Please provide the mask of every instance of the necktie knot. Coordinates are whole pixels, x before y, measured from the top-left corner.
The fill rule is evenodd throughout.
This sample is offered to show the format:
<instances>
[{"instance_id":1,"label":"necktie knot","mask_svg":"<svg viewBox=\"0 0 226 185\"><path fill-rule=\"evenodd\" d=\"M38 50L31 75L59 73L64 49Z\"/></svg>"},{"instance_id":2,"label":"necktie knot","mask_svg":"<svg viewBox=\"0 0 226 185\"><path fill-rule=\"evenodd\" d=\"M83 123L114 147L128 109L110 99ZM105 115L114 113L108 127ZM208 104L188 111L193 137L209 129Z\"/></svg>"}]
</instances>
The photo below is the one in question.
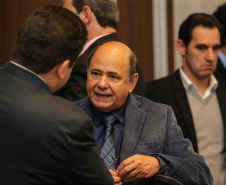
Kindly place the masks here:
<instances>
[{"instance_id":1,"label":"necktie knot","mask_svg":"<svg viewBox=\"0 0 226 185\"><path fill-rule=\"evenodd\" d=\"M104 124L106 128L111 128L115 122L116 120L115 116L111 115L106 115L103 119Z\"/></svg>"}]
</instances>

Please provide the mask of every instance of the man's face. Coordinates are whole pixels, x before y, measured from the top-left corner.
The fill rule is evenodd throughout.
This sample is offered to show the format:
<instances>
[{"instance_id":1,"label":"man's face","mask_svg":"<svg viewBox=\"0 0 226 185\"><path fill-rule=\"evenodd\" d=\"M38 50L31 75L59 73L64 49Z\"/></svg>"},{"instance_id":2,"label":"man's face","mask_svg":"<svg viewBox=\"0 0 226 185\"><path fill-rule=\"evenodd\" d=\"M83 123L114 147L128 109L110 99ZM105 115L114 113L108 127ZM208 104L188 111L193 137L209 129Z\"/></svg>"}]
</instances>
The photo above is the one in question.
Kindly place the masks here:
<instances>
[{"instance_id":1,"label":"man's face","mask_svg":"<svg viewBox=\"0 0 226 185\"><path fill-rule=\"evenodd\" d=\"M210 75L215 71L216 67L217 61L220 45L220 34L217 28L216 27L212 29L207 28L200 26L198 26L194 28L192 35L192 39L186 49L183 62L183 69L186 75L190 78L209 78Z\"/></svg>"},{"instance_id":2,"label":"man's face","mask_svg":"<svg viewBox=\"0 0 226 185\"><path fill-rule=\"evenodd\" d=\"M108 112L113 111L117 109L122 106L125 102L129 93L131 93L133 89L132 80L128 81L130 63L129 65L129 57L131 52L125 45L119 44L113 45L115 44L104 44L96 51L91 61L87 76L87 92L90 100L97 109L104 112Z\"/></svg>"}]
</instances>

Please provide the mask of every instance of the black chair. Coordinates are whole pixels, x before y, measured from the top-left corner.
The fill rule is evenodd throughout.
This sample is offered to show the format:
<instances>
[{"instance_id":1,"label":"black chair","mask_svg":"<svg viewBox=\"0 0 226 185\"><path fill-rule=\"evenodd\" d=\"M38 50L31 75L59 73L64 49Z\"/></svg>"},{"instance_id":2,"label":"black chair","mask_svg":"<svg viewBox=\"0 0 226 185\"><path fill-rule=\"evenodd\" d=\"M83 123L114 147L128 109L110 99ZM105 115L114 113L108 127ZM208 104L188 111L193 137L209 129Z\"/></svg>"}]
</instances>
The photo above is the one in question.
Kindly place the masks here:
<instances>
[{"instance_id":1,"label":"black chair","mask_svg":"<svg viewBox=\"0 0 226 185\"><path fill-rule=\"evenodd\" d=\"M152 185L182 185L182 183L175 179L171 177L164 175L156 175L151 178Z\"/></svg>"}]
</instances>

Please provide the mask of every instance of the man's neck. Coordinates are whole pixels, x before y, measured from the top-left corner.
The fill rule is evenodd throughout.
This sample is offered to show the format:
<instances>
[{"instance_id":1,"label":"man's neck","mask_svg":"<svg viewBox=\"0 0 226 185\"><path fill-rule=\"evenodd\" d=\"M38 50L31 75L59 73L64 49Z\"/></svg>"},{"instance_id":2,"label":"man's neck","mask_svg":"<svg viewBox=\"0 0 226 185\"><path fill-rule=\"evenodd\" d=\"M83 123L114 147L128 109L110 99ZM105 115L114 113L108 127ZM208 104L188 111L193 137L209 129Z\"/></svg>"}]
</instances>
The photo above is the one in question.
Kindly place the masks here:
<instances>
[{"instance_id":1,"label":"man's neck","mask_svg":"<svg viewBox=\"0 0 226 185\"><path fill-rule=\"evenodd\" d=\"M186 74L186 75L191 81L198 89L199 92L203 95L204 95L206 91L209 87L210 80L210 76L202 77L196 76L190 73L189 71L185 70L182 68L184 73Z\"/></svg>"}]
</instances>

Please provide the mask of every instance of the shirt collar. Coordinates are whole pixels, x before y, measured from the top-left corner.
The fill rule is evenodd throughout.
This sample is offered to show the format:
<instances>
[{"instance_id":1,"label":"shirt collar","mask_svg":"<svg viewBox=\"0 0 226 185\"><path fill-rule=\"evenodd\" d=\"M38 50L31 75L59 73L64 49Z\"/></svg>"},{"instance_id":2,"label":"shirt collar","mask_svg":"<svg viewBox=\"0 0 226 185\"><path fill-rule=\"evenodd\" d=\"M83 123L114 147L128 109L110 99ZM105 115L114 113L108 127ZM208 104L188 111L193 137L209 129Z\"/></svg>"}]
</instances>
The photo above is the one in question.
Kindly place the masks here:
<instances>
[{"instance_id":1,"label":"shirt collar","mask_svg":"<svg viewBox=\"0 0 226 185\"><path fill-rule=\"evenodd\" d=\"M181 66L179 69L179 70L183 85L186 90L187 91L191 89L192 87L196 89L198 92L198 89L194 83L193 85L193 83L187 76L183 71ZM218 82L214 76L213 73L210 77L210 81L209 86L205 93L203 97L204 99L207 95L205 94L209 94L211 92L217 91L216 90L218 86Z\"/></svg>"},{"instance_id":2,"label":"shirt collar","mask_svg":"<svg viewBox=\"0 0 226 185\"><path fill-rule=\"evenodd\" d=\"M87 42L84 46L78 57L84 53L95 41L102 37L106 35L109 35L110 33L106 34L104 34L96 37Z\"/></svg>"},{"instance_id":3,"label":"shirt collar","mask_svg":"<svg viewBox=\"0 0 226 185\"><path fill-rule=\"evenodd\" d=\"M91 107L93 114L92 114L94 125L97 126L99 125L106 114L110 114L105 112L100 111L94 107L92 103L91 102ZM121 124L125 125L125 113L127 101L121 106L121 107L116 110L112 112L109 112L117 118Z\"/></svg>"},{"instance_id":4,"label":"shirt collar","mask_svg":"<svg viewBox=\"0 0 226 185\"><path fill-rule=\"evenodd\" d=\"M45 80L40 76L29 69L13 61L10 61L10 62L19 67L33 74L39 78L45 83L47 84Z\"/></svg>"}]
</instances>

